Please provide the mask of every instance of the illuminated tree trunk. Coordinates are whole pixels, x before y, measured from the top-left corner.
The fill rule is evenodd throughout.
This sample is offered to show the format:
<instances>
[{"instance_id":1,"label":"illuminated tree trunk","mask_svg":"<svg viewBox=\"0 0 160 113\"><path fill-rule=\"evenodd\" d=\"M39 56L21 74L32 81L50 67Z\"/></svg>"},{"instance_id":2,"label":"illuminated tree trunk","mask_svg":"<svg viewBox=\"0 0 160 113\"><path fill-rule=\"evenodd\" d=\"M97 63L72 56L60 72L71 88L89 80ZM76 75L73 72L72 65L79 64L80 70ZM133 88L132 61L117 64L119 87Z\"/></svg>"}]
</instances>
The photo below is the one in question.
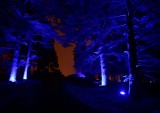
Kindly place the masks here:
<instances>
[{"instance_id":1,"label":"illuminated tree trunk","mask_svg":"<svg viewBox=\"0 0 160 113\"><path fill-rule=\"evenodd\" d=\"M101 85L99 86L106 86L107 84L107 80L106 67L104 58L104 54L101 54L100 56L100 60L101 74Z\"/></svg>"},{"instance_id":2,"label":"illuminated tree trunk","mask_svg":"<svg viewBox=\"0 0 160 113\"><path fill-rule=\"evenodd\" d=\"M19 57L20 47L18 47L14 50L13 61L11 69L10 78L9 76L9 81L14 82L16 82L16 78L18 66L18 62L19 58L18 60ZM18 44L18 46L19 46L19 45Z\"/></svg>"},{"instance_id":3,"label":"illuminated tree trunk","mask_svg":"<svg viewBox=\"0 0 160 113\"><path fill-rule=\"evenodd\" d=\"M139 99L140 89L139 91L140 86L139 75L138 76L136 65L137 67L137 60L136 47L136 43L134 31L133 26L133 20L132 22L133 16L132 5L130 0L126 0L127 11L126 18L127 22L128 38L128 52L129 68L129 85L130 89L129 94L130 96L137 99L138 97Z\"/></svg>"},{"instance_id":4,"label":"illuminated tree trunk","mask_svg":"<svg viewBox=\"0 0 160 113\"><path fill-rule=\"evenodd\" d=\"M32 42L29 42L28 51L26 61L24 71L23 78L25 81L28 77L27 74L29 65L31 64L29 64L30 56L31 48Z\"/></svg>"}]
</instances>

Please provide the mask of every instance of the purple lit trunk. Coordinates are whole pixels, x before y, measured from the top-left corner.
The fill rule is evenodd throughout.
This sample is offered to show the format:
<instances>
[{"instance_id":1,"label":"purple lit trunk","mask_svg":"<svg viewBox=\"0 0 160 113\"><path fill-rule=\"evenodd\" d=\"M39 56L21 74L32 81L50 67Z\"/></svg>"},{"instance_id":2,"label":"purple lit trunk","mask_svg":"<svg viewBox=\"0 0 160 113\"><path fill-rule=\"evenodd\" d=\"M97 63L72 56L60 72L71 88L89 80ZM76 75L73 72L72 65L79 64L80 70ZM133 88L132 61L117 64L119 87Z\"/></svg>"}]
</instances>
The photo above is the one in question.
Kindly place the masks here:
<instances>
[{"instance_id":1,"label":"purple lit trunk","mask_svg":"<svg viewBox=\"0 0 160 113\"><path fill-rule=\"evenodd\" d=\"M137 74L137 67L136 69L137 64L136 43L134 31L133 24L133 20L132 22L133 16L132 5L130 0L126 0L127 13L126 16L127 23L128 37L128 52L129 68L129 95L132 97L137 99L137 97L138 99L140 95L138 94L140 94L139 85L140 85L139 76ZM134 77L134 81L133 79Z\"/></svg>"},{"instance_id":2,"label":"purple lit trunk","mask_svg":"<svg viewBox=\"0 0 160 113\"><path fill-rule=\"evenodd\" d=\"M106 67L104 58L104 54L102 54L100 55L100 59L101 73L101 82L100 86L106 86L107 84L107 80Z\"/></svg>"},{"instance_id":3,"label":"purple lit trunk","mask_svg":"<svg viewBox=\"0 0 160 113\"><path fill-rule=\"evenodd\" d=\"M9 76L9 81L14 82L16 82L16 78L18 66L18 59L19 61L18 57L19 59L19 54L20 48L18 47L19 48L14 50L13 61L11 69L10 78Z\"/></svg>"},{"instance_id":4,"label":"purple lit trunk","mask_svg":"<svg viewBox=\"0 0 160 113\"><path fill-rule=\"evenodd\" d=\"M130 57L128 50L127 52L127 58L128 62L127 60L128 64L128 70L129 78L129 82L128 95L130 95L130 93L132 82L132 75L131 71L130 60L129 61ZM129 49L129 46L128 47Z\"/></svg>"},{"instance_id":5,"label":"purple lit trunk","mask_svg":"<svg viewBox=\"0 0 160 113\"><path fill-rule=\"evenodd\" d=\"M28 74L28 69L29 65L30 55L32 42L29 42L28 51L26 61L24 71L23 78L25 81L28 77L27 74L28 76L27 72Z\"/></svg>"}]
</instances>

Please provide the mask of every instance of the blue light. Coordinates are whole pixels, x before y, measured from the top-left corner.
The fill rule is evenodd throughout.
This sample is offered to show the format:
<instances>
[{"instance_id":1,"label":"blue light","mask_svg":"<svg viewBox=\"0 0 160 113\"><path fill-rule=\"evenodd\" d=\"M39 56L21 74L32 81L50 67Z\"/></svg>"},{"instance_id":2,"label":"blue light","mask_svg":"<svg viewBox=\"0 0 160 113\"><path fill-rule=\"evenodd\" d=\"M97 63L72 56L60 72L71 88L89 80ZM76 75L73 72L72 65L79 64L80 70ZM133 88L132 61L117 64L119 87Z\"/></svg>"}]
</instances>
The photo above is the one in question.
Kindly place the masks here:
<instances>
[{"instance_id":1,"label":"blue light","mask_svg":"<svg viewBox=\"0 0 160 113\"><path fill-rule=\"evenodd\" d=\"M23 78L25 80L27 80L27 72L25 72Z\"/></svg>"},{"instance_id":2,"label":"blue light","mask_svg":"<svg viewBox=\"0 0 160 113\"><path fill-rule=\"evenodd\" d=\"M26 66L24 72L23 79L26 80L27 80L27 74L28 66Z\"/></svg>"},{"instance_id":3,"label":"blue light","mask_svg":"<svg viewBox=\"0 0 160 113\"><path fill-rule=\"evenodd\" d=\"M12 76L10 77L9 81L14 82L16 82L16 80L14 75L10 75Z\"/></svg>"},{"instance_id":4,"label":"blue light","mask_svg":"<svg viewBox=\"0 0 160 113\"><path fill-rule=\"evenodd\" d=\"M123 91L120 91L121 96L122 95L123 95L127 94Z\"/></svg>"},{"instance_id":5,"label":"blue light","mask_svg":"<svg viewBox=\"0 0 160 113\"><path fill-rule=\"evenodd\" d=\"M79 72L77 73L78 77L83 78L87 77L81 72Z\"/></svg>"},{"instance_id":6,"label":"blue light","mask_svg":"<svg viewBox=\"0 0 160 113\"><path fill-rule=\"evenodd\" d=\"M17 68L16 67L12 67L11 75L10 76L9 81L14 82L16 82L16 78Z\"/></svg>"}]
</instances>

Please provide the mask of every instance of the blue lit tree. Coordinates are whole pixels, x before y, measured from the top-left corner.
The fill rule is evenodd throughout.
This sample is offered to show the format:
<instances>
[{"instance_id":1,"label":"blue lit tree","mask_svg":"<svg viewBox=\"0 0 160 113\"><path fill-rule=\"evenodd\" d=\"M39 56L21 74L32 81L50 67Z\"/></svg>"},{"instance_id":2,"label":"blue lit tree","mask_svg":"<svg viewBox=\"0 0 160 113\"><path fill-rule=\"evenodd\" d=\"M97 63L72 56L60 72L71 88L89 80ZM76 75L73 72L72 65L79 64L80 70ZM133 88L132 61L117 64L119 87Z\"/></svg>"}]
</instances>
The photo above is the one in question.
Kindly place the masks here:
<instances>
[{"instance_id":1,"label":"blue lit tree","mask_svg":"<svg viewBox=\"0 0 160 113\"><path fill-rule=\"evenodd\" d=\"M157 1L145 1L145 4L144 2L136 1L134 5L132 1L132 10L133 12L134 10L132 19L134 26L134 33L136 42L137 50L137 57L136 74L137 76L134 77L135 80L134 81L135 86L133 86L133 91L134 90L138 90L134 92L136 96L140 91L139 86L141 78L141 77L146 76L153 79L154 80L158 80L159 77L157 76L159 72L158 69L160 60L157 53L159 51L159 47L157 43L159 43L159 37L158 39L159 34L158 30L159 20L159 12L157 12L159 4L159 2ZM134 88L138 88L136 89L134 89Z\"/></svg>"},{"instance_id":2,"label":"blue lit tree","mask_svg":"<svg viewBox=\"0 0 160 113\"><path fill-rule=\"evenodd\" d=\"M33 39L34 34L37 34L42 36L43 38L44 39L39 42L46 48L53 44L52 43L51 39L52 40L55 34L49 24L44 24L34 19L35 15L40 16L41 16L40 20L40 21L43 19L41 19L44 15L42 13L37 15L36 13L28 15L30 14L29 9L26 9L24 8L30 4L28 0L24 1L8 1L4 3L4 6L9 5L9 10L11 10L11 12L7 11L5 8L0 12L5 13L5 17L8 17L6 21L4 17L3 19L7 24L3 26L2 27L4 42L6 42L6 39L9 43L13 42L12 43L14 47L11 49L14 49L13 57L13 61L9 81L15 82L16 80L16 75L18 67L19 58L21 45L24 45L28 46L28 52L27 54L25 63L23 65L25 64L23 79L27 79L27 72L29 64L31 49L32 51L32 43L35 42ZM7 48L7 45L5 45L6 47L4 48ZM11 16L12 14L12 17L9 17ZM9 26L6 26L7 25Z\"/></svg>"},{"instance_id":3,"label":"blue lit tree","mask_svg":"<svg viewBox=\"0 0 160 113\"><path fill-rule=\"evenodd\" d=\"M145 1L145 3L141 0L140 1L134 0L105 1L91 0L60 0L50 0L46 1L42 0L28 0L24 1L13 2L12 7L13 5L14 12L13 17L16 17L16 19L10 19L5 22L9 22L9 26L13 26L9 29L6 27L1 28L2 30L6 29L10 32L5 36L9 36L17 42L17 48L21 47L18 45L22 40L23 35L25 34L25 38L23 38L23 42L35 42L32 38L34 34L42 35L43 39L39 42L46 47L50 39L53 38L60 42L64 46L68 46L72 42L76 43L77 47L75 51L76 57L76 63L75 67L79 70L93 74L102 72L101 76L102 80L102 86L107 85L107 74L110 73L109 64L113 67L119 69L115 64L116 61L112 63L107 59L111 56L115 56L117 60L118 59L126 59L128 63L129 86L133 82L132 87L138 90L138 86L140 83L141 73L152 78L156 79L159 73L159 58L158 51L160 50L158 46L159 42L159 14L158 9L159 3L156 1ZM19 25L20 27L13 25L12 21L18 22L14 20L21 20L20 24L23 23L30 23L24 25L31 25L32 31L26 32L30 27L25 27L22 32L22 26ZM31 47L32 44L28 43L28 52L26 66L26 71L28 66ZM19 49L15 49L15 67ZM55 31L54 33L49 25L45 24L49 21ZM16 30L18 35L13 36L11 32ZM31 37L29 41L27 39L27 37ZM127 52L128 58L125 57ZM58 34L56 36L55 32Z\"/></svg>"},{"instance_id":4,"label":"blue lit tree","mask_svg":"<svg viewBox=\"0 0 160 113\"><path fill-rule=\"evenodd\" d=\"M28 23L24 17L23 19L19 11L20 10L17 10L14 6L11 1L6 1L4 2L3 0L2 4L5 6L8 6L8 9L4 7L3 7L1 11L2 11L2 15L4 12L4 18L2 18L2 21L6 22L1 26L4 33L3 39L4 37L3 43L4 43L8 42L12 44L12 49L14 50L13 55L13 62L11 68L11 72L9 80L14 82L15 80L16 82L16 76L18 65L17 66L18 62L18 59L20 50L20 46L21 40L24 36L24 34L23 33L27 31L27 27L28 29L29 27ZM22 25L21 25L23 22L23 28L22 30ZM8 44L6 46L7 48Z\"/></svg>"},{"instance_id":5,"label":"blue lit tree","mask_svg":"<svg viewBox=\"0 0 160 113\"><path fill-rule=\"evenodd\" d=\"M84 31L86 31L92 34L92 32L97 32L102 35L98 37L95 38L99 38L103 39L107 34L111 34L111 32L115 29L120 32L121 36L125 37L125 39L121 39L127 44L129 49L125 52L128 54L128 60L127 58L129 65L128 64L129 72L129 80L130 86L133 81L133 77L134 79L134 87L138 89L138 85L140 81L141 76L139 70L140 63L142 67L146 69L148 68L150 70L142 70L146 73L154 71L145 64L147 64L151 61L148 59L143 59L145 58L154 56L156 57L151 59L155 61L152 66L156 64L158 68L159 67L157 62L159 62L159 58L156 58L158 55L154 53L157 51L158 53L159 48L157 48L157 45L159 41L157 37L159 36L159 31L157 31L158 26L159 24L159 20L158 22L159 17L154 15L160 15L155 13L154 13L157 9L158 3L153 1L151 7L156 7L151 9L154 11L149 12L149 3L152 3L150 2L146 2L146 4L142 3L142 2L126 0L126 1L112 1L108 3L107 1L103 1L103 5L99 4L95 6L93 5L91 9L88 11L91 11L92 15L88 16L90 17L94 17L93 22L92 24L87 24L91 26L88 26L84 27L83 31L80 31L84 34L82 36L86 38L82 41L83 43L84 44L78 46L85 48L85 42L84 40L93 35L89 35ZM98 50L105 50L104 53L106 54L108 48L104 49L101 48L105 48L105 44L101 44L103 45L96 47L100 49L96 49ZM100 11L98 7L102 8L102 6L106 6L106 12L101 10L103 12L96 12L96 9ZM99 27L100 22L105 23L106 21L106 28ZM149 31L150 31L152 35L157 42L153 43L154 42L150 37ZM151 50L154 46L157 49L153 54L153 50L149 52L146 51ZM107 42L105 43L110 43L110 47L115 46L114 43ZM104 13L108 15L106 17L100 15L103 14L104 16ZM110 54L114 53L115 52L111 49ZM105 21L100 21L100 19L103 19L103 17ZM94 41L92 45L97 45ZM102 43L104 41L96 40ZM84 54L80 59L84 58ZM96 1L95 3L101 3L97 1ZM148 28L144 30L145 27L149 27ZM143 45L144 42L148 44ZM94 11L94 16L92 12L92 11ZM101 24L102 27L105 24ZM136 18L139 16L140 19ZM84 53L85 54L87 49L86 49ZM98 19L94 19L97 17L98 17ZM103 30L105 32L100 32ZM91 57L85 57L87 58L85 59L89 58ZM97 29L97 28L101 28L102 29ZM91 56L93 55L90 52ZM109 40L112 40L113 36L112 38ZM119 42L117 39L117 43ZM127 43L127 39L128 41L128 45ZM81 53L79 54L83 54L83 52ZM158 73L158 69L157 72L155 73ZM148 53L144 54L146 52ZM123 50L125 49L120 49Z\"/></svg>"},{"instance_id":6,"label":"blue lit tree","mask_svg":"<svg viewBox=\"0 0 160 113\"><path fill-rule=\"evenodd\" d=\"M114 56L118 59L124 59L125 54L124 53L123 51L126 50L126 40L121 36L117 34L116 35L112 36L110 31L110 36L108 35L105 37L99 35L95 35L91 37L96 39L95 40L90 40L84 44L82 43L81 45L79 44L76 50L77 57L76 58L76 68L81 68L81 65L83 68L83 65L89 65L92 67L90 68L84 68L84 71L87 70L91 73L93 74L93 72L98 72L99 74L102 73L101 76L102 81L104 81L100 84L103 86L106 85L107 81L107 76L110 72L109 68L108 70L109 65L108 67L109 63L111 65L110 61L107 61L108 57L113 56ZM93 67L97 66L96 67L96 68ZM115 30L114 33L115 34ZM96 38L94 37L96 36ZM88 63L87 61L88 59ZM99 38L100 37L102 38ZM102 76L103 75L105 76Z\"/></svg>"},{"instance_id":7,"label":"blue lit tree","mask_svg":"<svg viewBox=\"0 0 160 113\"><path fill-rule=\"evenodd\" d=\"M134 17L136 27L136 31L135 31L137 43L137 49L139 50L137 55L138 57L138 66L142 68L143 68L142 71L146 76L149 76L154 78L154 74L152 73L159 73L158 71L159 59L159 55L157 54L159 50L160 49L158 45L160 41L158 37L159 37L160 33L159 32L159 23L160 25L159 17L160 19L159 12L157 11L159 4L159 2L158 1L154 1L150 2L151 1L147 1L144 3L143 4L138 2L136 8L135 19Z\"/></svg>"},{"instance_id":8,"label":"blue lit tree","mask_svg":"<svg viewBox=\"0 0 160 113\"><path fill-rule=\"evenodd\" d=\"M83 40L79 39L79 41L83 42L84 44L80 45L80 47L86 45L85 42L88 41L86 40L91 41L92 45L88 47L86 46L86 49L86 50L91 51L92 49L92 53L89 52L87 53L90 53L91 57L89 57L90 61L92 57L92 61L94 61L93 59L97 58L101 60L100 61L99 64L95 64L98 65L100 64L99 70L102 72L101 77L102 80L101 85L104 86L107 84L107 72L106 60L105 60L107 55L115 53L117 53L113 51L113 48L115 48L117 44L115 43L119 43L124 40L125 41L124 39L119 39L119 41L110 41L117 37L116 35L114 36L108 35L114 32L113 31L118 34L118 32L120 32L121 31L116 29L121 29L121 27L125 26L123 22L125 21L121 19L121 23L117 21L112 21L110 20L117 17L115 17L111 16L109 12L111 12L111 10L107 10L112 7L113 8L111 4L113 2L100 2L96 1L90 3L89 6L87 14L89 19L85 20L84 18L83 22L84 20L83 24L84 24L82 28L83 28L81 32L80 30L82 36L80 36L85 38ZM123 35L119 35L120 36L119 38L123 37L121 36ZM119 15L119 12L117 12L117 15ZM113 37L109 39L108 37ZM77 59L77 60L78 61L80 59ZM89 49L87 49L87 48L91 48ZM105 13L106 15L103 14ZM88 38L91 37L93 38ZM119 3L118 1L117 3ZM121 11L120 13L122 13ZM96 46L96 50L95 48ZM78 54L78 52L76 53ZM78 57L78 55L76 56ZM84 54L83 56L85 56ZM123 55L123 52L122 53Z\"/></svg>"}]
</instances>

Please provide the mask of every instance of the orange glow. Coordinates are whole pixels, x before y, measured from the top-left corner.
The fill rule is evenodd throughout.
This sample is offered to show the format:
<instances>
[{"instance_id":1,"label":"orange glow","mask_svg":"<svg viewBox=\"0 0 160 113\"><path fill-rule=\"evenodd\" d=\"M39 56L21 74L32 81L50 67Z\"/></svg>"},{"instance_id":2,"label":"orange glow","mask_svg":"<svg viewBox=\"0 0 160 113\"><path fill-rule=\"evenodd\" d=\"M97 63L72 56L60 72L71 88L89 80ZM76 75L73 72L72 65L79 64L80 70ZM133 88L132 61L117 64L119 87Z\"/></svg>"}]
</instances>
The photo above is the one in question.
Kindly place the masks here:
<instances>
[{"instance_id":1,"label":"orange glow","mask_svg":"<svg viewBox=\"0 0 160 113\"><path fill-rule=\"evenodd\" d=\"M63 75L66 76L73 74L75 74L74 61L74 56L73 51L75 47L75 44L71 44L71 46L65 48L60 44L57 42L55 42L54 46L58 57L58 61L59 67Z\"/></svg>"},{"instance_id":2,"label":"orange glow","mask_svg":"<svg viewBox=\"0 0 160 113\"><path fill-rule=\"evenodd\" d=\"M59 17L57 20L58 25L59 24L61 23L61 19Z\"/></svg>"},{"instance_id":3,"label":"orange glow","mask_svg":"<svg viewBox=\"0 0 160 113\"><path fill-rule=\"evenodd\" d=\"M51 24L53 28L57 26L57 21L55 17L53 16L46 16L46 17Z\"/></svg>"},{"instance_id":4,"label":"orange glow","mask_svg":"<svg viewBox=\"0 0 160 113\"><path fill-rule=\"evenodd\" d=\"M56 31L59 37L60 36L65 36L65 33L59 30L56 30Z\"/></svg>"}]
</instances>

